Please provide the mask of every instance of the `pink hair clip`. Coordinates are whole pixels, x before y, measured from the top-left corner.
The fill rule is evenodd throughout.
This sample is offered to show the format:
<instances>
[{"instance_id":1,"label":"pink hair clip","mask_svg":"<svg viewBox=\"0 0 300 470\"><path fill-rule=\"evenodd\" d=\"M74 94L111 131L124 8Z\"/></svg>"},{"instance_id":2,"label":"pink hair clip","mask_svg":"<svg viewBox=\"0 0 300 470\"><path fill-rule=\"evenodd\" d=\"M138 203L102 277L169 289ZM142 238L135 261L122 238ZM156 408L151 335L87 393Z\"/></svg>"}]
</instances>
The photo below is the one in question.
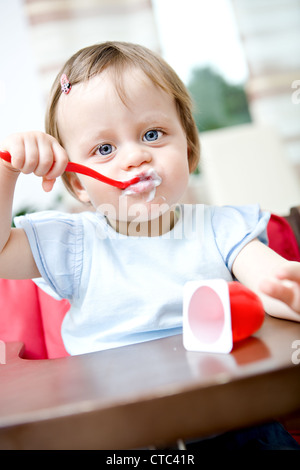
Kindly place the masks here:
<instances>
[{"instance_id":1,"label":"pink hair clip","mask_svg":"<svg viewBox=\"0 0 300 470\"><path fill-rule=\"evenodd\" d=\"M61 91L66 94L68 94L72 88L70 83L66 75L67 74L62 74L60 81L61 85Z\"/></svg>"}]
</instances>

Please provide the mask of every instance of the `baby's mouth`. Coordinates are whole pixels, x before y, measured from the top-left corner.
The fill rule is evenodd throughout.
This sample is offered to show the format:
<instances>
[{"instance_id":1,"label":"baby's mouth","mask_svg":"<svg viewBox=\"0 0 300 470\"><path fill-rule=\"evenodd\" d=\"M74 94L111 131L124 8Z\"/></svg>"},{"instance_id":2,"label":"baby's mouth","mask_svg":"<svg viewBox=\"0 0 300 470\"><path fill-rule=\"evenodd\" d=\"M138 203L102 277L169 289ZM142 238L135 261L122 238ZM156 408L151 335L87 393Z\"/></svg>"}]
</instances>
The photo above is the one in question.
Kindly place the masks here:
<instances>
[{"instance_id":1,"label":"baby's mouth","mask_svg":"<svg viewBox=\"0 0 300 470\"><path fill-rule=\"evenodd\" d=\"M155 196L156 191L156 187L160 185L163 179L157 174L155 170L151 169L138 175L137 175L141 180L131 185L124 190L122 196L136 195L145 193L149 193L149 198L148 196L147 203L153 200Z\"/></svg>"}]
</instances>

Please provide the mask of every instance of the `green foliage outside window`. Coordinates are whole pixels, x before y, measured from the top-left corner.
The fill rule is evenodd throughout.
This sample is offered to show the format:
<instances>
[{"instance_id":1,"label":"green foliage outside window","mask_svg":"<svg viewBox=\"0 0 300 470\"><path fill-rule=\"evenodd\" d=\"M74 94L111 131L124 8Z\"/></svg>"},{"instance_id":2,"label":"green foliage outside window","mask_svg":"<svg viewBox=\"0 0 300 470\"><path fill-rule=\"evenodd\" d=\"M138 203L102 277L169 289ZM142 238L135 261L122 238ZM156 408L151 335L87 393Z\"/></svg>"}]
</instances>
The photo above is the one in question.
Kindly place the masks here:
<instances>
[{"instance_id":1,"label":"green foliage outside window","mask_svg":"<svg viewBox=\"0 0 300 470\"><path fill-rule=\"evenodd\" d=\"M206 68L198 68L193 70L191 78L188 84L188 89L195 103L194 117L198 128L200 132L232 126L250 122L251 121L246 94L243 85L237 85L228 83L223 77L208 67Z\"/></svg>"}]
</instances>

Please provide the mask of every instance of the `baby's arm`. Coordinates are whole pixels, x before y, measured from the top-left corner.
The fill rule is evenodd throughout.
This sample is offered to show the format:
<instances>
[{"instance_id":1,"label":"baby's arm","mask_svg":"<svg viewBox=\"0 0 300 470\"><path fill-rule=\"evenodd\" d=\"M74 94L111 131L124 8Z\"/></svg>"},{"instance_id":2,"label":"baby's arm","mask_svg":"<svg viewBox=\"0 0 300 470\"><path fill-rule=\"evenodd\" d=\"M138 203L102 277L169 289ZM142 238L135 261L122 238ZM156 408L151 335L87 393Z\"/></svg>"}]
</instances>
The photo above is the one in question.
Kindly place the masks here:
<instances>
[{"instance_id":1,"label":"baby's arm","mask_svg":"<svg viewBox=\"0 0 300 470\"><path fill-rule=\"evenodd\" d=\"M41 132L30 132L26 133L14 134L0 144L0 148L9 152L12 158L10 164L0 159L0 216L1 220L0 229L0 278L13 278L17 279L38 277L39 273L33 258L25 232L21 229L11 229L12 207L15 187L18 177L21 172L26 174L33 173L43 178L43 187L45 191L51 191L56 178L62 174L67 164L68 159L65 151L54 138Z\"/></svg>"},{"instance_id":2,"label":"baby's arm","mask_svg":"<svg viewBox=\"0 0 300 470\"><path fill-rule=\"evenodd\" d=\"M255 292L261 297L266 312L273 316L300 322L300 263L287 261L272 250L257 240L253 240L244 247L239 254L234 262L232 270L237 279Z\"/></svg>"}]
</instances>

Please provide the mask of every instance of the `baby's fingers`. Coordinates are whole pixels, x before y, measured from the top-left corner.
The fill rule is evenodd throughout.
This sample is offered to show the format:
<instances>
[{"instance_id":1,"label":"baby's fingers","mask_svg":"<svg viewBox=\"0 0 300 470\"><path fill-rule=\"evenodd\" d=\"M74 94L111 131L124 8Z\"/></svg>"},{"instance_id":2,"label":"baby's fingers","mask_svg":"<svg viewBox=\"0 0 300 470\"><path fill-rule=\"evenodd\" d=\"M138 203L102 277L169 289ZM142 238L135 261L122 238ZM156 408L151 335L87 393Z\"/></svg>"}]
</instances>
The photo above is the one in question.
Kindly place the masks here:
<instances>
[{"instance_id":1,"label":"baby's fingers","mask_svg":"<svg viewBox=\"0 0 300 470\"><path fill-rule=\"evenodd\" d=\"M68 156L64 148L55 140L53 141L52 147L54 155L54 162L52 167L48 174L46 175L48 179L55 178L62 175L63 171L64 172L69 160L68 161Z\"/></svg>"},{"instance_id":2,"label":"baby's fingers","mask_svg":"<svg viewBox=\"0 0 300 470\"><path fill-rule=\"evenodd\" d=\"M24 138L23 134L14 134L1 143L1 149L8 151L11 157L11 162L5 164L14 170L22 171L25 163L26 157L26 152Z\"/></svg>"},{"instance_id":3,"label":"baby's fingers","mask_svg":"<svg viewBox=\"0 0 300 470\"><path fill-rule=\"evenodd\" d=\"M39 160L37 165L34 171L35 175L39 176L43 176L45 180L50 180L54 179L58 177L63 173L68 162L68 158L65 151L55 139L51 139L48 135L48 140L39 142Z\"/></svg>"},{"instance_id":4,"label":"baby's fingers","mask_svg":"<svg viewBox=\"0 0 300 470\"><path fill-rule=\"evenodd\" d=\"M261 282L259 287L262 292L267 295L278 300L282 301L295 311L300 313L300 294L299 287L296 282L285 281L274 279L266 279Z\"/></svg>"},{"instance_id":5,"label":"baby's fingers","mask_svg":"<svg viewBox=\"0 0 300 470\"><path fill-rule=\"evenodd\" d=\"M25 174L29 174L35 172L39 164L41 158L39 146L39 141L43 135L41 132L29 132L23 133L13 134L9 140L8 138L8 144L7 148L11 155L11 165L16 169L20 171Z\"/></svg>"},{"instance_id":6,"label":"baby's fingers","mask_svg":"<svg viewBox=\"0 0 300 470\"><path fill-rule=\"evenodd\" d=\"M288 262L290 263L286 264L279 269L276 273L276 277L279 279L284 279L300 283L300 263L298 262Z\"/></svg>"},{"instance_id":7,"label":"baby's fingers","mask_svg":"<svg viewBox=\"0 0 300 470\"><path fill-rule=\"evenodd\" d=\"M291 303L293 296L290 286L285 285L284 283L279 281L275 279L267 279L260 282L260 290L264 293L270 296L278 299L283 301L287 303Z\"/></svg>"},{"instance_id":8,"label":"baby's fingers","mask_svg":"<svg viewBox=\"0 0 300 470\"><path fill-rule=\"evenodd\" d=\"M58 177L62 174L67 164L68 159L65 151L60 145L55 138L42 132L37 131L37 132L15 133L8 138L0 146L11 154L11 168L26 174L33 173L39 176L45 176L51 179Z\"/></svg>"},{"instance_id":9,"label":"baby's fingers","mask_svg":"<svg viewBox=\"0 0 300 470\"><path fill-rule=\"evenodd\" d=\"M62 148L56 140L52 140L51 147L47 146L43 148L40 144L40 153L43 154L43 158L40 159L40 163L41 162L35 172L36 175L43 177L42 187L45 192L48 192L52 190L57 177L61 176L64 171L66 167L68 162L68 158L66 153L63 147Z\"/></svg>"},{"instance_id":10,"label":"baby's fingers","mask_svg":"<svg viewBox=\"0 0 300 470\"><path fill-rule=\"evenodd\" d=\"M45 192L50 192L53 188L54 184L56 180L55 178L53 179L48 179L44 177L43 178L42 187Z\"/></svg>"}]
</instances>

